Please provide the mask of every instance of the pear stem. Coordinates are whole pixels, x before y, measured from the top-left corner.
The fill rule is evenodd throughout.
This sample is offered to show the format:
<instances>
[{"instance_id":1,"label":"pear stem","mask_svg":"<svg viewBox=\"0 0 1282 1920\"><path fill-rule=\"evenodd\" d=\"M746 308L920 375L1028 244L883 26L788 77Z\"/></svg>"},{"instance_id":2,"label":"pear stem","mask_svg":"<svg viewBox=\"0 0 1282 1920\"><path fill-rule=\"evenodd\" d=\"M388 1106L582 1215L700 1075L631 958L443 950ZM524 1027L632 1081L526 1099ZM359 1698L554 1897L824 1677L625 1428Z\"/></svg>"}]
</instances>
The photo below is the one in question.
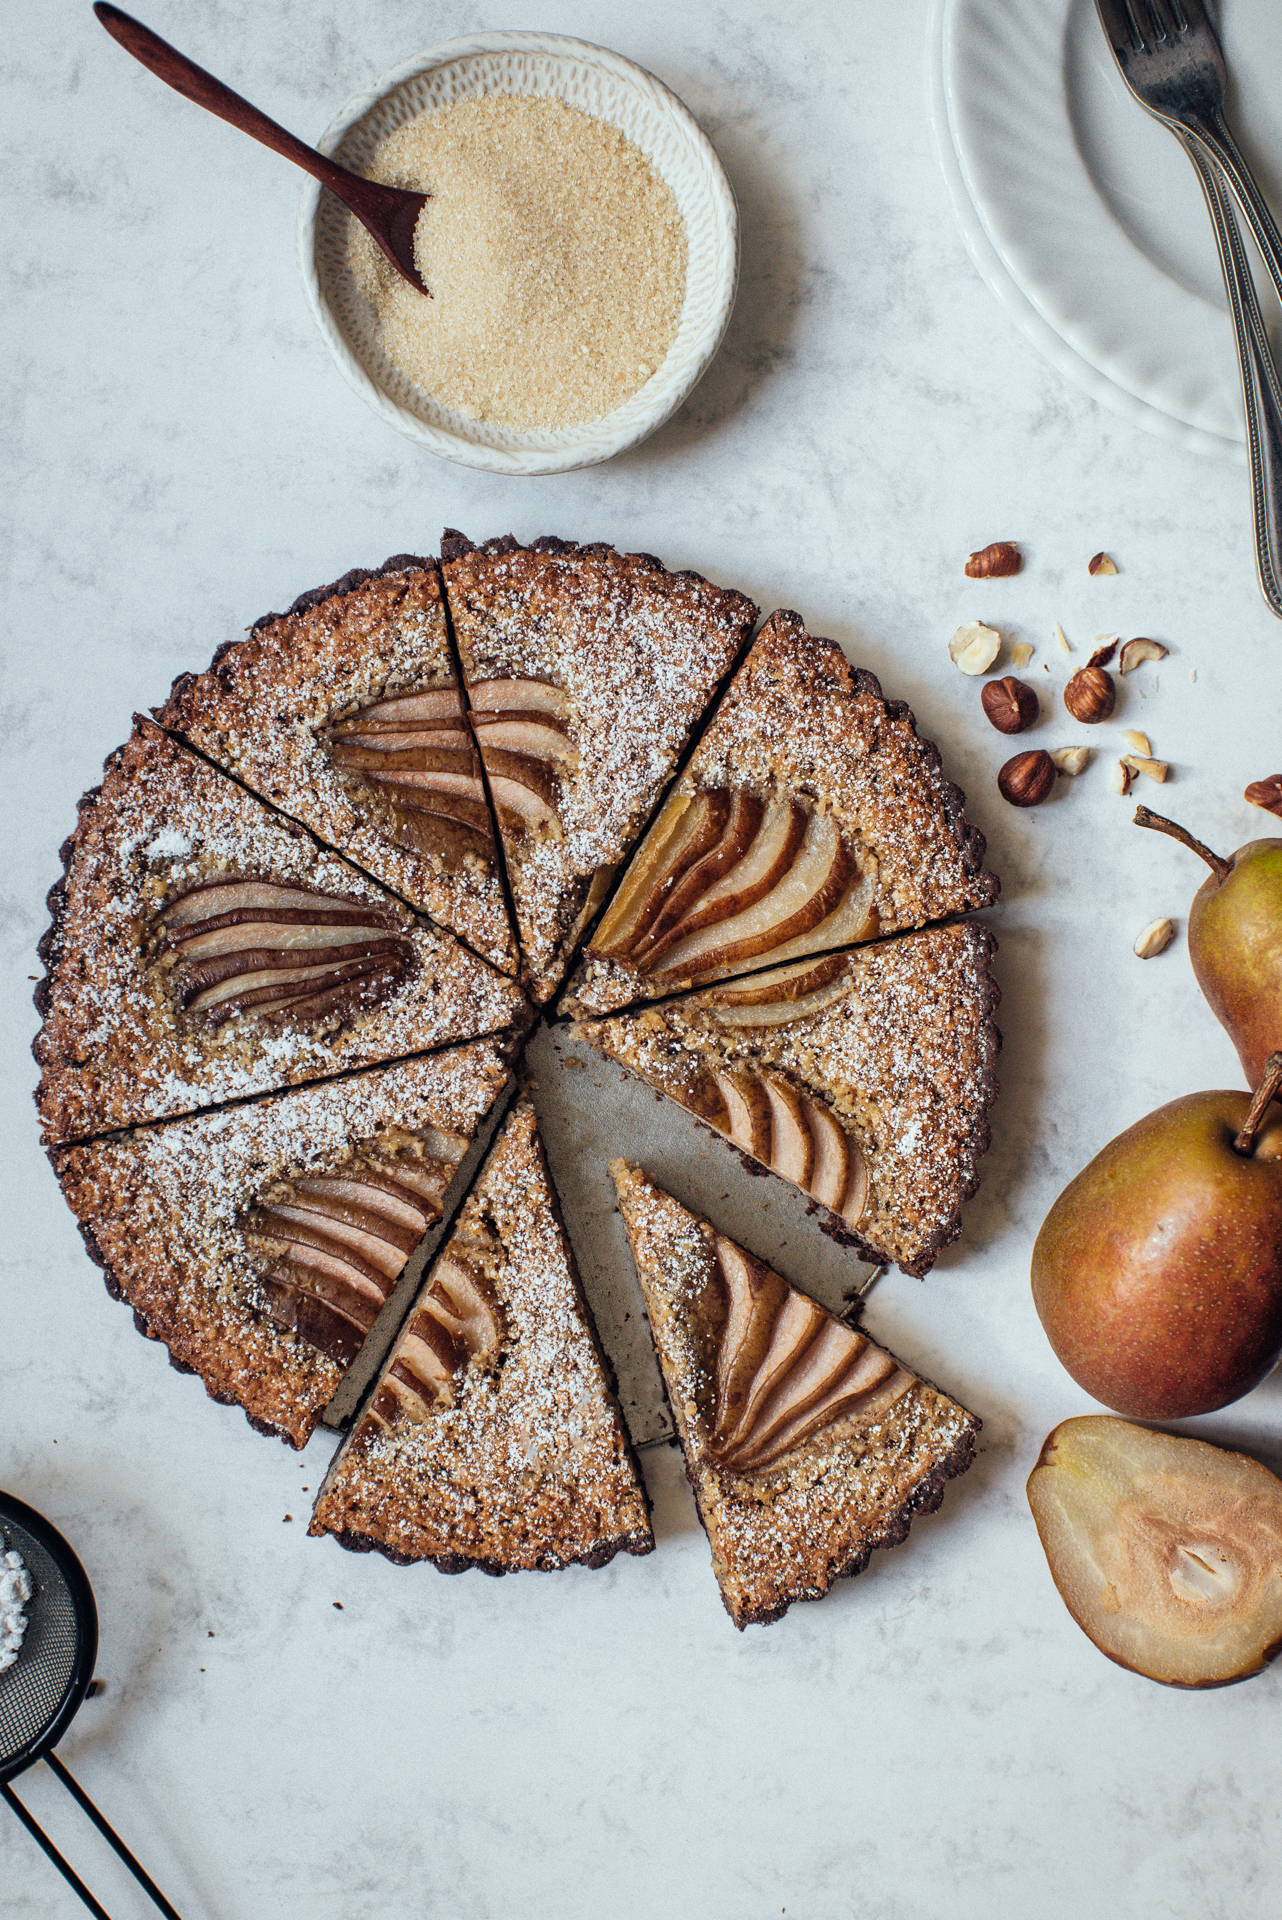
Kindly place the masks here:
<instances>
[{"instance_id":1,"label":"pear stem","mask_svg":"<svg viewBox=\"0 0 1282 1920\"><path fill-rule=\"evenodd\" d=\"M1172 837L1202 858L1214 870L1218 882L1222 884L1232 870L1232 862L1217 855L1185 829L1172 821L1151 811L1147 807L1139 805L1133 817L1133 823L1145 827L1155 829Z\"/></svg>"},{"instance_id":2,"label":"pear stem","mask_svg":"<svg viewBox=\"0 0 1282 1920\"><path fill-rule=\"evenodd\" d=\"M1282 1083L1282 1050L1270 1055L1266 1061L1264 1075L1254 1095L1244 1125L1233 1142L1234 1150L1244 1156L1250 1156L1254 1149L1255 1137L1266 1111Z\"/></svg>"}]
</instances>

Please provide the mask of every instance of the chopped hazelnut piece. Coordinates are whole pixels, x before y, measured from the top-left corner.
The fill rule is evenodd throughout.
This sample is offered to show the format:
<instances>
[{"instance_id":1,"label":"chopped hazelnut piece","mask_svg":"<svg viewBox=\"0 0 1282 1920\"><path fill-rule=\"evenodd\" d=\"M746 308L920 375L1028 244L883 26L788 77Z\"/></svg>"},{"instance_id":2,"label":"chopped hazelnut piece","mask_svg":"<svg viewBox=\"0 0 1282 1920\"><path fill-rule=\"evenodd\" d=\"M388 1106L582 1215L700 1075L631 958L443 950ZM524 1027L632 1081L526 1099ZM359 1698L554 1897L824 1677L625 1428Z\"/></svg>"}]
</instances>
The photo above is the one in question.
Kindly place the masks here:
<instances>
[{"instance_id":1,"label":"chopped hazelnut piece","mask_svg":"<svg viewBox=\"0 0 1282 1920\"><path fill-rule=\"evenodd\" d=\"M1133 755L1125 755L1121 763L1134 775L1142 774L1159 783L1165 782L1169 771L1169 764L1147 756Z\"/></svg>"},{"instance_id":2,"label":"chopped hazelnut piece","mask_svg":"<svg viewBox=\"0 0 1282 1920\"><path fill-rule=\"evenodd\" d=\"M992 578L1007 577L1018 573L1022 566L1022 555L1014 543L1007 541L993 542L983 549L970 554L965 564L964 572L968 578Z\"/></svg>"},{"instance_id":3,"label":"chopped hazelnut piece","mask_svg":"<svg viewBox=\"0 0 1282 1920\"><path fill-rule=\"evenodd\" d=\"M973 676L983 674L994 664L1001 650L1001 636L997 631L980 622L968 622L957 629L949 644L950 657L963 673Z\"/></svg>"},{"instance_id":4,"label":"chopped hazelnut piece","mask_svg":"<svg viewBox=\"0 0 1282 1920\"><path fill-rule=\"evenodd\" d=\"M1165 950L1173 939L1175 930L1173 921L1164 917L1150 922L1137 937L1133 946L1134 955L1142 959L1156 956Z\"/></svg>"},{"instance_id":5,"label":"chopped hazelnut piece","mask_svg":"<svg viewBox=\"0 0 1282 1920\"><path fill-rule=\"evenodd\" d=\"M1121 650L1119 661L1119 671L1124 675L1148 660L1160 660L1167 657L1169 650L1159 642L1145 637L1136 637L1124 643Z\"/></svg>"},{"instance_id":6,"label":"chopped hazelnut piece","mask_svg":"<svg viewBox=\"0 0 1282 1920\"><path fill-rule=\"evenodd\" d=\"M1277 774L1266 779L1250 783L1245 789L1244 797L1247 802L1282 817L1282 774Z\"/></svg>"},{"instance_id":7,"label":"chopped hazelnut piece","mask_svg":"<svg viewBox=\"0 0 1282 1920\"><path fill-rule=\"evenodd\" d=\"M1053 629L1054 635L1060 647L1066 652L1072 652L1072 647L1060 623L1056 622Z\"/></svg>"},{"instance_id":8,"label":"chopped hazelnut piece","mask_svg":"<svg viewBox=\"0 0 1282 1920\"><path fill-rule=\"evenodd\" d=\"M1115 765L1110 776L1110 790L1115 793L1124 797L1129 794L1133 777L1131 769L1125 760L1119 760Z\"/></svg>"},{"instance_id":9,"label":"chopped hazelnut piece","mask_svg":"<svg viewBox=\"0 0 1282 1920\"><path fill-rule=\"evenodd\" d=\"M1128 729L1123 731L1123 738L1134 753L1145 756L1151 756L1152 751L1151 744L1147 736L1140 731Z\"/></svg>"},{"instance_id":10,"label":"chopped hazelnut piece","mask_svg":"<svg viewBox=\"0 0 1282 1920\"><path fill-rule=\"evenodd\" d=\"M1088 571L1091 576L1106 576L1118 574L1118 568L1110 556L1105 552L1097 552L1088 563Z\"/></svg>"},{"instance_id":11,"label":"chopped hazelnut piece","mask_svg":"<svg viewBox=\"0 0 1282 1920\"><path fill-rule=\"evenodd\" d=\"M1031 660L1035 650L1031 644L1025 641L1020 641L1013 645L1011 651L1012 663L1018 668L1024 668Z\"/></svg>"},{"instance_id":12,"label":"chopped hazelnut piece","mask_svg":"<svg viewBox=\"0 0 1282 1920\"><path fill-rule=\"evenodd\" d=\"M1090 759L1091 749L1083 745L1051 750L1051 758L1060 774L1076 777L1083 772Z\"/></svg>"}]
</instances>

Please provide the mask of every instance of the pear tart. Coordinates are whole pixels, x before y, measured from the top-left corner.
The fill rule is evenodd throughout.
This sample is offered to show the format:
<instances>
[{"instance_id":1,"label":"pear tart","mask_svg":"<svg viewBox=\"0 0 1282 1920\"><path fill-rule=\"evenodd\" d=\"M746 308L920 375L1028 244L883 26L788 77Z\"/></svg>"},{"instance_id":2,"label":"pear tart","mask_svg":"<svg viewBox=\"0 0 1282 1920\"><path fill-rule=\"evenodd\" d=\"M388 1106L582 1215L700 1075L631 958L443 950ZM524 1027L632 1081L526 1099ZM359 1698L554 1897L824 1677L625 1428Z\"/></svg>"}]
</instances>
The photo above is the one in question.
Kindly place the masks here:
<instances>
[{"instance_id":1,"label":"pear tart","mask_svg":"<svg viewBox=\"0 0 1282 1920\"><path fill-rule=\"evenodd\" d=\"M861 1572L874 1548L901 1543L914 1516L939 1506L946 1483L972 1464L980 1421L805 1296L651 1182L641 1170L619 1159L611 1167L667 1392L724 1604L737 1627L774 1622L796 1601L820 1598L837 1578Z\"/></svg>"},{"instance_id":2,"label":"pear tart","mask_svg":"<svg viewBox=\"0 0 1282 1920\"><path fill-rule=\"evenodd\" d=\"M426 912L507 973L517 971L518 957L508 918L478 754L467 725L451 654L436 562L402 554L375 572L354 571L332 585L303 594L286 615L266 615L245 638L221 646L207 672L179 676L157 720L417 908Z\"/></svg>"},{"instance_id":3,"label":"pear tart","mask_svg":"<svg viewBox=\"0 0 1282 1920\"><path fill-rule=\"evenodd\" d=\"M446 533L442 574L475 732L497 817L526 972L535 998L543 1002L558 987L579 938L663 791L694 724L737 659L756 620L756 607L739 593L717 588L692 572L671 573L651 556L545 538L523 548L509 537L474 547L462 535Z\"/></svg>"},{"instance_id":4,"label":"pear tart","mask_svg":"<svg viewBox=\"0 0 1282 1920\"><path fill-rule=\"evenodd\" d=\"M165 1344L175 1367L199 1374L213 1399L241 1406L254 1425L302 1447L380 1311L414 1246L441 1216L448 1187L474 1133L507 1078L504 1051L495 1041L479 1041L424 1058L91 1143L52 1150L53 1164L91 1255L104 1269L109 1292L131 1305L140 1331Z\"/></svg>"},{"instance_id":5,"label":"pear tart","mask_svg":"<svg viewBox=\"0 0 1282 1920\"><path fill-rule=\"evenodd\" d=\"M961 1205L977 1189L979 1161L989 1145L988 1111L996 1090L994 1067L1001 1038L991 1018L1000 997L989 966L995 943L985 928L958 923L787 966L578 1027L577 1035L686 1107L754 1160L797 1185L828 1213L826 1229L873 1261L895 1261L908 1273L922 1275L960 1232Z\"/></svg>"},{"instance_id":6,"label":"pear tart","mask_svg":"<svg viewBox=\"0 0 1282 1920\"><path fill-rule=\"evenodd\" d=\"M47 1144L61 1143L410 1055L519 1024L525 1005L517 986L444 932L410 913L395 897L148 721L138 721L133 737L107 761L103 785L83 798L77 828L63 848L65 876L49 895L52 923L38 949L48 971L35 996L45 1023L33 1049L43 1070L37 1097Z\"/></svg>"},{"instance_id":7,"label":"pear tart","mask_svg":"<svg viewBox=\"0 0 1282 1920\"><path fill-rule=\"evenodd\" d=\"M431 1560L442 1572L556 1569L576 1562L599 1567L621 1550L640 1555L653 1549L647 1502L582 1293L530 1105L521 1101L508 1118L424 1285L366 1412L337 1456L317 1499L310 1533L332 1533L349 1549L380 1551L395 1561Z\"/></svg>"},{"instance_id":8,"label":"pear tart","mask_svg":"<svg viewBox=\"0 0 1282 1920\"><path fill-rule=\"evenodd\" d=\"M688 987L934 922L993 903L999 884L983 863L986 842L964 817L964 795L945 779L935 746L919 737L907 706L886 699L872 674L851 668L835 643L810 636L796 613L772 614L729 687L680 780L632 860L588 944L565 1010L602 1013Z\"/></svg>"}]
</instances>

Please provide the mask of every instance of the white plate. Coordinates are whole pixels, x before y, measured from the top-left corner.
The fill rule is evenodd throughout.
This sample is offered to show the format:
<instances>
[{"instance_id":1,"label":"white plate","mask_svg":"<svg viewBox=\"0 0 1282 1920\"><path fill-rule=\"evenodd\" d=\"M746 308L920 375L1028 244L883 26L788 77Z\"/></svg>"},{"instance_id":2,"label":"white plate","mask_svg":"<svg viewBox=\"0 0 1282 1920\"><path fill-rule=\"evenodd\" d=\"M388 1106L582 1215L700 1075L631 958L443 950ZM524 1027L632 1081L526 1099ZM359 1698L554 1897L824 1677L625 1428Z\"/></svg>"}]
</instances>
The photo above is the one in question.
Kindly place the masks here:
<instances>
[{"instance_id":1,"label":"white plate","mask_svg":"<svg viewBox=\"0 0 1282 1920\"><path fill-rule=\"evenodd\" d=\"M674 193L687 233L686 297L675 338L662 365L642 389L608 415L583 425L552 431L519 433L469 419L431 399L390 362L378 344L374 309L356 285L346 262L346 214L334 197L309 181L299 210L299 255L307 296L324 338L346 380L388 423L440 456L484 470L520 475L548 474L595 464L644 439L675 411L701 376L720 344L734 302L738 273L738 223L733 193L713 149L684 105L647 71L609 51L564 36L516 32L479 34L435 48L393 69L347 106L317 143L320 150L359 172L382 139L410 119L463 99L494 91L559 98L618 129L644 153Z\"/></svg>"},{"instance_id":2,"label":"white plate","mask_svg":"<svg viewBox=\"0 0 1282 1920\"><path fill-rule=\"evenodd\" d=\"M1172 135L1142 111L1122 85L1091 0L935 0L930 30L931 106L937 148L967 242L978 269L1040 349L1093 396L1184 447L1229 459L1244 459L1237 367L1214 243L1196 176ZM1226 0L1221 12L1222 38L1233 82L1228 111L1260 182L1275 204L1282 204L1282 99L1267 78L1282 73L1282 7L1274 0Z\"/></svg>"}]
</instances>

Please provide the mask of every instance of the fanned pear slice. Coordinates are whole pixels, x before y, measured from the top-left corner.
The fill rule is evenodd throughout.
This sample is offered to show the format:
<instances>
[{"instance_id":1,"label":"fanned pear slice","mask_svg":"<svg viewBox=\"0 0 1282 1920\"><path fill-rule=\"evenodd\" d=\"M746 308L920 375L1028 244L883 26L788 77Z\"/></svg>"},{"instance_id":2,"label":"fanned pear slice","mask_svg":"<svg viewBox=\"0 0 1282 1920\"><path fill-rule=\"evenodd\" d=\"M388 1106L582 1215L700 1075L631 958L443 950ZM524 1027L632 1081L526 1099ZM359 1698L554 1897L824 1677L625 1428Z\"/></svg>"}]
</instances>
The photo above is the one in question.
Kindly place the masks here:
<instances>
[{"instance_id":1,"label":"fanned pear slice","mask_svg":"<svg viewBox=\"0 0 1282 1920\"><path fill-rule=\"evenodd\" d=\"M1187 1688L1217 1687L1256 1674L1282 1650L1282 1481L1260 1463L1240 1453L1100 1415L1066 1419L1049 1434L1027 1485L1029 1501L1054 1581L1075 1621L1102 1652L1120 1665L1165 1684Z\"/></svg>"},{"instance_id":2,"label":"fanned pear slice","mask_svg":"<svg viewBox=\"0 0 1282 1920\"><path fill-rule=\"evenodd\" d=\"M994 943L985 929L966 924L930 929L711 987L629 1013L580 1023L577 1035L682 1105L748 1155L797 1186L828 1213L827 1229L875 1261L895 1261L908 1273L923 1274L960 1231L961 1206L978 1185L979 1162L989 1142L988 1110L997 1088L993 1070L1000 1039L991 1018L999 996L989 966Z\"/></svg>"},{"instance_id":3,"label":"fanned pear slice","mask_svg":"<svg viewBox=\"0 0 1282 1920\"><path fill-rule=\"evenodd\" d=\"M617 1159L611 1167L668 1397L725 1606L737 1627L777 1620L794 1601L820 1598L836 1578L861 1572L874 1548L903 1541L913 1516L939 1506L947 1480L965 1471L973 1460L979 1421L672 1198L639 1168Z\"/></svg>"},{"instance_id":4,"label":"fanned pear slice","mask_svg":"<svg viewBox=\"0 0 1282 1920\"><path fill-rule=\"evenodd\" d=\"M317 1499L310 1533L332 1533L351 1550L378 1550L396 1562L430 1559L444 1573L476 1567L492 1574L584 1564L598 1568L620 1551L641 1555L653 1549L647 1502L580 1283L530 1104L523 1101L510 1114L426 1279L361 1419L335 1459Z\"/></svg>"},{"instance_id":5,"label":"fanned pear slice","mask_svg":"<svg viewBox=\"0 0 1282 1920\"><path fill-rule=\"evenodd\" d=\"M534 997L541 1002L558 988L580 937L663 792L692 729L749 638L758 610L743 595L713 586L692 572L671 573L651 556L545 538L523 548L509 537L474 547L460 534L446 533L442 576L465 678L470 714L498 820L525 969ZM681 858L690 863L709 848L713 823L704 820L682 836Z\"/></svg>"},{"instance_id":6,"label":"fanned pear slice","mask_svg":"<svg viewBox=\"0 0 1282 1920\"><path fill-rule=\"evenodd\" d=\"M604 1013L692 986L946 919L995 900L999 882L984 866L984 837L966 821L963 794L945 778L935 746L919 737L907 706L886 699L872 674L851 668L834 642L810 637L798 615L780 610L767 621L589 940L564 1006L571 1014ZM717 822L721 836L694 860Z\"/></svg>"},{"instance_id":7,"label":"fanned pear slice","mask_svg":"<svg viewBox=\"0 0 1282 1920\"><path fill-rule=\"evenodd\" d=\"M151 722L140 719L130 740L107 761L102 785L82 798L77 827L63 847L64 876L48 896L52 923L37 948L48 972L34 994L44 1025L32 1049L43 1070L37 1098L47 1144L59 1144L390 1061L521 1024L528 1008L516 984L457 941Z\"/></svg>"},{"instance_id":8,"label":"fanned pear slice","mask_svg":"<svg viewBox=\"0 0 1282 1920\"><path fill-rule=\"evenodd\" d=\"M138 1329L166 1346L175 1367L199 1375L213 1399L241 1406L253 1425L302 1447L372 1327L413 1249L440 1217L458 1164L507 1077L503 1048L483 1041L405 1063L89 1144L53 1150L51 1159L91 1256L104 1270L108 1291L132 1307Z\"/></svg>"},{"instance_id":9,"label":"fanned pear slice","mask_svg":"<svg viewBox=\"0 0 1282 1920\"><path fill-rule=\"evenodd\" d=\"M205 674L181 674L156 718L171 730L417 908L431 915L506 973L517 972L518 955L508 916L478 755L468 727L450 650L436 560L399 554L373 572L353 570L332 585L308 591L283 615L265 614L242 639L221 646Z\"/></svg>"}]
</instances>

